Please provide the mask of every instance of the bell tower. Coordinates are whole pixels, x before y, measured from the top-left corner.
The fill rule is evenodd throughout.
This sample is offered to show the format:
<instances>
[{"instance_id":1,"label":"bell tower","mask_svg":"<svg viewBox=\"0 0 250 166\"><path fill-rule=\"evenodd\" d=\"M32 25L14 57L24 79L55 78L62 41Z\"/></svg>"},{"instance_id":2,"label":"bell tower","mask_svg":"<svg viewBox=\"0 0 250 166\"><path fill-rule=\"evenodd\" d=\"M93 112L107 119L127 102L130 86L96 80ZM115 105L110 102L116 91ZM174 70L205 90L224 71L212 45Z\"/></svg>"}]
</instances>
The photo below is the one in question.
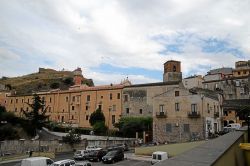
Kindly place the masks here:
<instances>
[{"instance_id":1,"label":"bell tower","mask_svg":"<svg viewBox=\"0 0 250 166\"><path fill-rule=\"evenodd\" d=\"M163 82L178 81L180 81L181 83L182 79L181 64L181 62L179 61L172 60L168 61L164 63L164 67Z\"/></svg>"},{"instance_id":2,"label":"bell tower","mask_svg":"<svg viewBox=\"0 0 250 166\"><path fill-rule=\"evenodd\" d=\"M81 85L83 78L82 72L81 68L78 67L77 69L73 71L74 75L74 84L77 85Z\"/></svg>"}]
</instances>

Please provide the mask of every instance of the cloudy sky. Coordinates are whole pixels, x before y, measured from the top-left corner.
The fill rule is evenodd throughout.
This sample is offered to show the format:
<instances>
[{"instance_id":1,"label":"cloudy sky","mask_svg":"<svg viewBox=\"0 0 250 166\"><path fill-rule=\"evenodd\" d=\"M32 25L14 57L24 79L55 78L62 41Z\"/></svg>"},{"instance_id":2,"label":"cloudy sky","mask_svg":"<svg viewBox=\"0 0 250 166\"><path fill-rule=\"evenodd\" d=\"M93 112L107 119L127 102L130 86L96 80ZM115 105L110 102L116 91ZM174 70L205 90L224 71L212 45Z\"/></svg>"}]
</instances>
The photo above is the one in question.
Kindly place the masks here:
<instances>
[{"instance_id":1,"label":"cloudy sky","mask_svg":"<svg viewBox=\"0 0 250 166\"><path fill-rule=\"evenodd\" d=\"M132 83L158 82L162 80L163 63L168 60L180 60L182 64L182 70L184 77L196 74L205 74L208 70L220 67L233 67L235 61L250 59L250 0L190 0L186 1L180 0L58 0L0 0L0 76L17 76L39 71L38 67L73 70L78 67L82 68L84 76L93 79L96 85L113 83L117 83L128 76Z\"/></svg>"}]
</instances>

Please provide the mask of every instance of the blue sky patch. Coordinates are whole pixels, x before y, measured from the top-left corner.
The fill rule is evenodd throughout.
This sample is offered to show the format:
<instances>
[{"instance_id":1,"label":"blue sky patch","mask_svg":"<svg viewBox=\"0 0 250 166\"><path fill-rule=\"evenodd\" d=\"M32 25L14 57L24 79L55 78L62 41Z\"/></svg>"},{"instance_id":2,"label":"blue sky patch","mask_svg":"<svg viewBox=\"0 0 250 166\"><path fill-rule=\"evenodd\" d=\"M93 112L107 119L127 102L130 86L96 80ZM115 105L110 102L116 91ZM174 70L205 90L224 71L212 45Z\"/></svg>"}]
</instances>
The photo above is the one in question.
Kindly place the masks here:
<instances>
[{"instance_id":1,"label":"blue sky patch","mask_svg":"<svg viewBox=\"0 0 250 166\"><path fill-rule=\"evenodd\" d=\"M97 67L94 67L90 69L96 72L105 73L112 73L126 75L143 75L143 76L155 79L162 80L163 71L155 70L149 70L142 68L133 67L127 68L122 68L110 65L110 64L103 63Z\"/></svg>"},{"instance_id":2,"label":"blue sky patch","mask_svg":"<svg viewBox=\"0 0 250 166\"><path fill-rule=\"evenodd\" d=\"M214 38L210 38L206 40L203 40L202 49L203 52L208 53L218 53L222 52L229 53L235 56L236 57L240 58L244 58L245 57L244 54L239 48L233 47L226 41L221 40Z\"/></svg>"}]
</instances>

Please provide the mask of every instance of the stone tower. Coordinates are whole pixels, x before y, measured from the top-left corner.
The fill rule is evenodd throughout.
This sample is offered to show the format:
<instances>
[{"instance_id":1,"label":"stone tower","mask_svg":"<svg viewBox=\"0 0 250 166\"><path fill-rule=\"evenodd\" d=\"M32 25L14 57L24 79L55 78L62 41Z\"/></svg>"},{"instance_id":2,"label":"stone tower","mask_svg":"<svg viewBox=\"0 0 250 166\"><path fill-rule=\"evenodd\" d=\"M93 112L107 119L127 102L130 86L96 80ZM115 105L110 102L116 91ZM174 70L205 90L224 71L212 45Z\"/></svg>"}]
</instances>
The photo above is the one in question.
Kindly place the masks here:
<instances>
[{"instance_id":1,"label":"stone tower","mask_svg":"<svg viewBox=\"0 0 250 166\"><path fill-rule=\"evenodd\" d=\"M83 80L83 77L81 68L78 67L77 69L73 71L74 75L74 84L77 85L81 85Z\"/></svg>"},{"instance_id":2,"label":"stone tower","mask_svg":"<svg viewBox=\"0 0 250 166\"><path fill-rule=\"evenodd\" d=\"M181 62L179 61L169 60L171 61L168 61L164 63L164 67L163 82L178 81L180 81L181 83L182 79L181 64Z\"/></svg>"}]
</instances>

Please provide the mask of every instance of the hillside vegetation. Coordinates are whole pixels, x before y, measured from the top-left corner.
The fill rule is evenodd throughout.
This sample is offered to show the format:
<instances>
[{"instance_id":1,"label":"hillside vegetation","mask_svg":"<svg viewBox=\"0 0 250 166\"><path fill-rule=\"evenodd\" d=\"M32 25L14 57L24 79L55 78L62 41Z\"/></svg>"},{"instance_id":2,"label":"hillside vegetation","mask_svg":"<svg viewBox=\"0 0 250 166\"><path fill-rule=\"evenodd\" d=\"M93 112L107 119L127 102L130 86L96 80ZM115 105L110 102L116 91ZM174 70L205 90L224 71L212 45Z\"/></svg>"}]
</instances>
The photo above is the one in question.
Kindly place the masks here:
<instances>
[{"instance_id":1,"label":"hillside vegetation","mask_svg":"<svg viewBox=\"0 0 250 166\"><path fill-rule=\"evenodd\" d=\"M29 94L33 92L44 91L48 91L48 90L60 88L60 89L65 90L67 89L74 84L73 81L73 76L74 76L73 72L69 71L58 71L51 69L49 69L39 68L39 72L26 75L17 77L10 78L6 77L2 77L0 80L0 84L1 84L5 85L8 89L17 91L16 92L16 94ZM85 78L83 82L83 83L88 85L93 87L93 83L92 79L87 79Z\"/></svg>"}]
</instances>

